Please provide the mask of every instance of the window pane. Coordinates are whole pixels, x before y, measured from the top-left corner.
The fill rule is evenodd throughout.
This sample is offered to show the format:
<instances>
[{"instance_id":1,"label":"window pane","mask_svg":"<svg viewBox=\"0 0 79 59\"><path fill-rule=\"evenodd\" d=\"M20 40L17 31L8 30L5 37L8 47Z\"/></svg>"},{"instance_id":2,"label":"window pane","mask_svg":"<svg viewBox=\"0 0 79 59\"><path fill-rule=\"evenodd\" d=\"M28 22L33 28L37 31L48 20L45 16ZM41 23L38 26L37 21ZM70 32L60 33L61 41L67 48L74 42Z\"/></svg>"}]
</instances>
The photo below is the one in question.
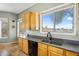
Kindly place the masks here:
<instances>
[{"instance_id":1,"label":"window pane","mask_svg":"<svg viewBox=\"0 0 79 59\"><path fill-rule=\"evenodd\" d=\"M58 32L73 32L73 18L74 20L73 16L74 18L73 14L74 10L73 12L73 8L68 8L70 9L66 9L55 13L55 30Z\"/></svg>"},{"instance_id":2,"label":"window pane","mask_svg":"<svg viewBox=\"0 0 79 59\"><path fill-rule=\"evenodd\" d=\"M46 32L55 30L53 29L54 27L54 23L53 25L54 19L54 15L52 14L46 14L48 15L43 15L42 18L42 25L43 23L42 27L42 31Z\"/></svg>"}]
</instances>

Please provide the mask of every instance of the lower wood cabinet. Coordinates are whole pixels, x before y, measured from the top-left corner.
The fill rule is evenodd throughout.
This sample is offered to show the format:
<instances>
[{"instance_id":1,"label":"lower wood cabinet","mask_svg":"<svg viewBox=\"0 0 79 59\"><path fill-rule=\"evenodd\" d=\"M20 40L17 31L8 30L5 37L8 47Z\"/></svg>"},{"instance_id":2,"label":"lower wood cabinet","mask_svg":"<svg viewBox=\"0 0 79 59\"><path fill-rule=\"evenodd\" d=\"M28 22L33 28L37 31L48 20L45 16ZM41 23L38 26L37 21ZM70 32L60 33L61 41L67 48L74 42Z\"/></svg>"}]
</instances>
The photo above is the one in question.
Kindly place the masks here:
<instances>
[{"instance_id":1,"label":"lower wood cabinet","mask_svg":"<svg viewBox=\"0 0 79 59\"><path fill-rule=\"evenodd\" d=\"M23 39L23 52L28 55L28 40L27 39Z\"/></svg>"},{"instance_id":2,"label":"lower wood cabinet","mask_svg":"<svg viewBox=\"0 0 79 59\"><path fill-rule=\"evenodd\" d=\"M38 48L38 56L47 56L47 49L42 48Z\"/></svg>"},{"instance_id":3,"label":"lower wood cabinet","mask_svg":"<svg viewBox=\"0 0 79 59\"><path fill-rule=\"evenodd\" d=\"M47 45L40 43L38 43L38 56L47 56Z\"/></svg>"},{"instance_id":4,"label":"lower wood cabinet","mask_svg":"<svg viewBox=\"0 0 79 59\"><path fill-rule=\"evenodd\" d=\"M22 50L23 38L18 38L18 44L20 49Z\"/></svg>"},{"instance_id":5,"label":"lower wood cabinet","mask_svg":"<svg viewBox=\"0 0 79 59\"><path fill-rule=\"evenodd\" d=\"M38 56L79 56L79 53L72 52L67 50L63 49L53 46L52 46L45 44L41 43L38 43Z\"/></svg>"},{"instance_id":6,"label":"lower wood cabinet","mask_svg":"<svg viewBox=\"0 0 79 59\"><path fill-rule=\"evenodd\" d=\"M18 42L19 47L21 50L22 51L26 54L28 55L29 54L28 51L28 40L24 38L20 38L19 37Z\"/></svg>"},{"instance_id":7,"label":"lower wood cabinet","mask_svg":"<svg viewBox=\"0 0 79 59\"><path fill-rule=\"evenodd\" d=\"M37 53L38 51L38 56L79 56L79 53L72 52L67 50L63 49L53 46L47 45L48 44L38 43L38 49ZM18 39L19 47L25 54L29 55L28 49L29 51L28 44L28 40L23 38L20 38Z\"/></svg>"},{"instance_id":8,"label":"lower wood cabinet","mask_svg":"<svg viewBox=\"0 0 79 59\"><path fill-rule=\"evenodd\" d=\"M79 54L74 52L69 51L65 51L65 56L79 56Z\"/></svg>"},{"instance_id":9,"label":"lower wood cabinet","mask_svg":"<svg viewBox=\"0 0 79 59\"><path fill-rule=\"evenodd\" d=\"M48 46L48 56L63 56L64 55L63 51L65 50L62 49L51 46Z\"/></svg>"},{"instance_id":10,"label":"lower wood cabinet","mask_svg":"<svg viewBox=\"0 0 79 59\"><path fill-rule=\"evenodd\" d=\"M59 54L57 54L57 53L52 51L48 51L48 56L63 56Z\"/></svg>"}]
</instances>

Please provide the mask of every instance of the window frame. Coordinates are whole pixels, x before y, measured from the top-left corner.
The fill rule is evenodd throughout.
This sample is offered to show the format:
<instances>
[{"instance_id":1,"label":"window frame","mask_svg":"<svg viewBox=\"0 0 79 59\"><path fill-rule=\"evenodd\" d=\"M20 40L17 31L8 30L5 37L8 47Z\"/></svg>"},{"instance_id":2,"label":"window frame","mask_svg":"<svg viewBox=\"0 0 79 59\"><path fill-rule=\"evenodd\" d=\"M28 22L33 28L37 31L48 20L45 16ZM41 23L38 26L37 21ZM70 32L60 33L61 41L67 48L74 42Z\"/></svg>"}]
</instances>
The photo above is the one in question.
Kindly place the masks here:
<instances>
[{"instance_id":1,"label":"window frame","mask_svg":"<svg viewBox=\"0 0 79 59\"><path fill-rule=\"evenodd\" d=\"M42 22L43 24L42 20L42 16L48 14L53 13L64 10L64 9L73 8L74 10L74 15L73 19L74 17L73 24L73 30L75 30L71 33L62 32L64 33L62 33L54 31L50 33L52 34L56 34L67 35L76 35L76 23L77 17L76 16L77 12L76 8L77 10L77 4L63 4L61 5L60 5L56 7L51 8L47 10L40 12L40 32L42 33L46 33L48 32L43 32L42 29L42 24L43 26ZM52 11L54 12L51 12ZM55 28L54 27L54 29L55 29Z\"/></svg>"}]
</instances>

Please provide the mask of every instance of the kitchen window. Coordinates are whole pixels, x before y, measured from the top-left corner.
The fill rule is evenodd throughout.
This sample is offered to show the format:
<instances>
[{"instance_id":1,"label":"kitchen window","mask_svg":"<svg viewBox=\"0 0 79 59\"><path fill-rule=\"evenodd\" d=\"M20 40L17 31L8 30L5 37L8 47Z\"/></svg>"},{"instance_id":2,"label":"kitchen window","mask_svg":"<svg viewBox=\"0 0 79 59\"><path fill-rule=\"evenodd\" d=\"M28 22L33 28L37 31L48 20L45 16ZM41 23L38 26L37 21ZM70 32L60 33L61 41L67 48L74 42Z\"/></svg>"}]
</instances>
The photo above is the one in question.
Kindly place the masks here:
<instances>
[{"instance_id":1,"label":"kitchen window","mask_svg":"<svg viewBox=\"0 0 79 59\"><path fill-rule=\"evenodd\" d=\"M42 22L42 28L43 30L41 31L46 32L50 31L48 32L52 31L50 32L54 31L54 14L47 14L49 15L45 15L41 18L43 19Z\"/></svg>"},{"instance_id":2,"label":"kitchen window","mask_svg":"<svg viewBox=\"0 0 79 59\"><path fill-rule=\"evenodd\" d=\"M40 21L41 25L40 27L41 31L42 32L46 32L59 33L74 33L74 18L75 12L74 11L75 9L73 4L67 4L69 5L64 5L60 7L54 8L48 11L44 12L41 13L41 23Z\"/></svg>"},{"instance_id":3,"label":"kitchen window","mask_svg":"<svg viewBox=\"0 0 79 59\"><path fill-rule=\"evenodd\" d=\"M61 11L56 12L55 15L55 23L54 21L55 25L55 31L58 32L66 32L70 33L74 31L74 27L73 29L74 25L74 8L67 8L69 9L65 9Z\"/></svg>"}]
</instances>

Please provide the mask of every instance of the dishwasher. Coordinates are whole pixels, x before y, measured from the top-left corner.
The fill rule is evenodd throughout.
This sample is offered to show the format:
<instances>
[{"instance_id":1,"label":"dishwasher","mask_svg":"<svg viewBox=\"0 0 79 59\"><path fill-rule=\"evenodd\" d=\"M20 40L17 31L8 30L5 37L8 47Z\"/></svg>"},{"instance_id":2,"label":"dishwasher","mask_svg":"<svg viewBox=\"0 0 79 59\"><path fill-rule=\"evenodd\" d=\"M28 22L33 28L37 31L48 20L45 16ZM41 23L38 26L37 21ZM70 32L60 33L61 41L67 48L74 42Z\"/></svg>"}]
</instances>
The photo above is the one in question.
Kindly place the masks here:
<instances>
[{"instance_id":1,"label":"dishwasher","mask_svg":"<svg viewBox=\"0 0 79 59\"><path fill-rule=\"evenodd\" d=\"M29 51L29 56L37 56L38 54L38 43L30 40L28 41L29 47L28 45Z\"/></svg>"}]
</instances>

